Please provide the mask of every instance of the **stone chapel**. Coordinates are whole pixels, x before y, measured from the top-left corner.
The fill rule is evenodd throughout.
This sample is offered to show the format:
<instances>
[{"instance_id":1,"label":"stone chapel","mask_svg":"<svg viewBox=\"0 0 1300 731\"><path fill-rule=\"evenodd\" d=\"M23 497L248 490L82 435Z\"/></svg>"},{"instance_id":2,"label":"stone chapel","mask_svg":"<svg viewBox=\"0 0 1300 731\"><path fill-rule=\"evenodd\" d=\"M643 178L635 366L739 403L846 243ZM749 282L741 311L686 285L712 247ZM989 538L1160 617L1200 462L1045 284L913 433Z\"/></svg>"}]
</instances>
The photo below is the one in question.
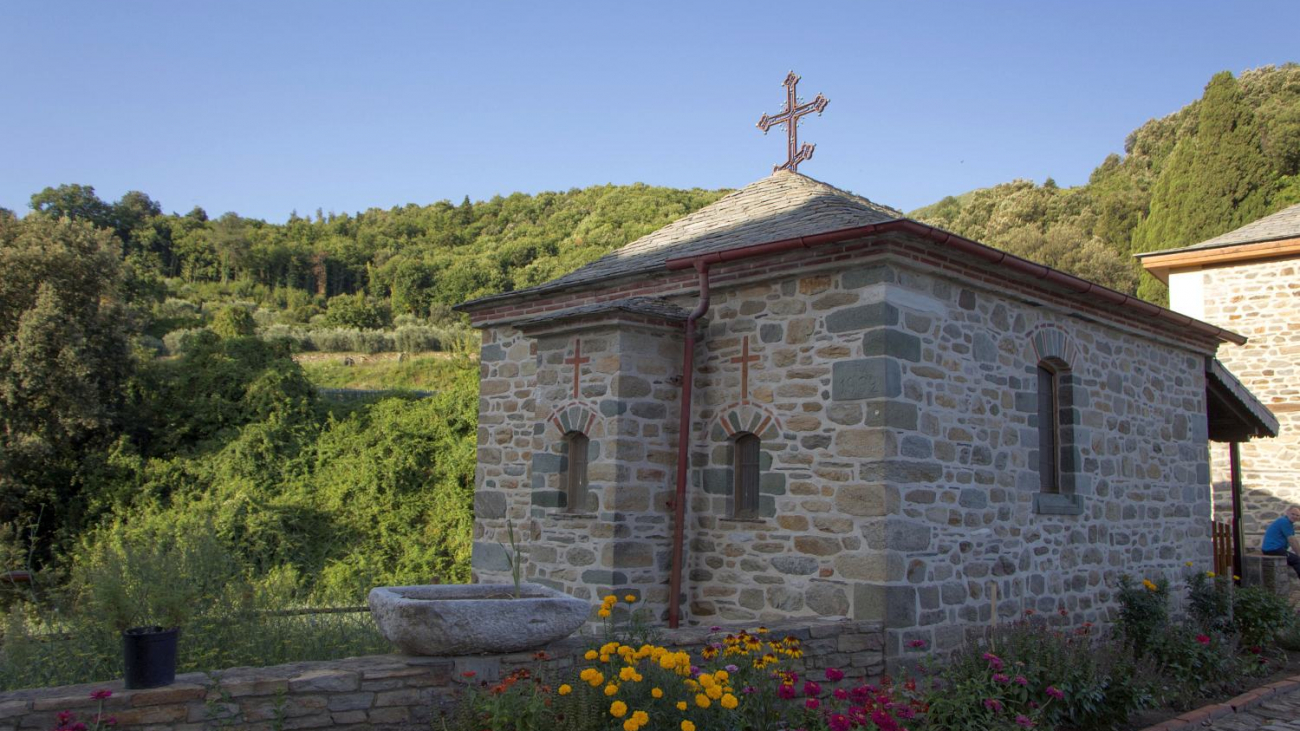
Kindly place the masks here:
<instances>
[{"instance_id":1,"label":"stone chapel","mask_svg":"<svg viewBox=\"0 0 1300 731\"><path fill-rule=\"evenodd\" d=\"M1209 440L1276 432L1276 421L1214 357L1220 344L1243 345L1244 336L906 218L898 211L794 172L779 171L553 282L460 304L482 334L473 567L476 582L509 582L505 548L508 520L523 543L527 578L581 597L635 593L667 624L759 623L794 618L840 618L883 623L887 655L898 656L916 639L942 652L962 644L967 628L989 622L995 585L1001 615L1063 611L1077 622L1106 620L1118 575L1182 577L1188 560L1205 570L1211 561Z\"/></svg>"}]
</instances>

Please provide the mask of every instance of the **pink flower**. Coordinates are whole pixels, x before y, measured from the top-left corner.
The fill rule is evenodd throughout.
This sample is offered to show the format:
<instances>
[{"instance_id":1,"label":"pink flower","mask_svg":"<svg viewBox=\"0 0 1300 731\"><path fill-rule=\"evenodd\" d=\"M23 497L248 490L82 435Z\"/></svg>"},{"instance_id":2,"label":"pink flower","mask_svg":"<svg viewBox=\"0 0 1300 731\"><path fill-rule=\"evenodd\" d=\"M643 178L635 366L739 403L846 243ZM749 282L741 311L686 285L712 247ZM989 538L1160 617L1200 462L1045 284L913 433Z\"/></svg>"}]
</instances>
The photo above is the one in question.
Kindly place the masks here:
<instances>
[{"instance_id":1,"label":"pink flower","mask_svg":"<svg viewBox=\"0 0 1300 731\"><path fill-rule=\"evenodd\" d=\"M842 714L836 713L830 715L827 720L830 731L848 731L851 727L851 722L848 717Z\"/></svg>"},{"instance_id":2,"label":"pink flower","mask_svg":"<svg viewBox=\"0 0 1300 731\"><path fill-rule=\"evenodd\" d=\"M909 706L901 706L896 709L896 713L899 718L907 720L908 719L912 719L915 715L915 711Z\"/></svg>"},{"instance_id":3,"label":"pink flower","mask_svg":"<svg viewBox=\"0 0 1300 731\"><path fill-rule=\"evenodd\" d=\"M789 700L796 697L796 692L793 685L783 683L778 686L777 693L778 697L785 700Z\"/></svg>"},{"instance_id":4,"label":"pink flower","mask_svg":"<svg viewBox=\"0 0 1300 731\"><path fill-rule=\"evenodd\" d=\"M112 691L107 689L93 691L90 695L90 697L95 700L104 700L112 696Z\"/></svg>"},{"instance_id":5,"label":"pink flower","mask_svg":"<svg viewBox=\"0 0 1300 731\"><path fill-rule=\"evenodd\" d=\"M57 713L56 716L57 721L62 725L66 725L74 718L74 714L70 711L64 710Z\"/></svg>"},{"instance_id":6,"label":"pink flower","mask_svg":"<svg viewBox=\"0 0 1300 731\"><path fill-rule=\"evenodd\" d=\"M821 691L820 685L813 681L808 681L804 683L803 692L805 696L814 697L819 695Z\"/></svg>"},{"instance_id":7,"label":"pink flower","mask_svg":"<svg viewBox=\"0 0 1300 731\"><path fill-rule=\"evenodd\" d=\"M835 668L827 668L825 671L826 680L830 682L837 682L843 679L845 676L843 672Z\"/></svg>"},{"instance_id":8,"label":"pink flower","mask_svg":"<svg viewBox=\"0 0 1300 731\"><path fill-rule=\"evenodd\" d=\"M847 700L849 695L847 690L840 688L836 688L832 694L835 698L842 701Z\"/></svg>"},{"instance_id":9,"label":"pink flower","mask_svg":"<svg viewBox=\"0 0 1300 731\"><path fill-rule=\"evenodd\" d=\"M983 653L982 658L987 661L992 669L998 671L1002 670L1004 663L999 657L991 653Z\"/></svg>"},{"instance_id":10,"label":"pink flower","mask_svg":"<svg viewBox=\"0 0 1300 731\"><path fill-rule=\"evenodd\" d=\"M996 713L1002 711L1003 705L999 700L990 698L983 701L984 708L991 710Z\"/></svg>"},{"instance_id":11,"label":"pink flower","mask_svg":"<svg viewBox=\"0 0 1300 731\"><path fill-rule=\"evenodd\" d=\"M909 648L916 649L920 649L926 647L926 641L919 639L915 639L908 642L907 645Z\"/></svg>"},{"instance_id":12,"label":"pink flower","mask_svg":"<svg viewBox=\"0 0 1300 731\"><path fill-rule=\"evenodd\" d=\"M1064 699L1064 693L1060 690L1050 685L1045 689L1045 693L1049 696L1056 699Z\"/></svg>"},{"instance_id":13,"label":"pink flower","mask_svg":"<svg viewBox=\"0 0 1300 731\"><path fill-rule=\"evenodd\" d=\"M1016 724L1024 728L1031 728L1035 725L1033 721L1026 716L1022 714L1016 716L1015 721Z\"/></svg>"},{"instance_id":14,"label":"pink flower","mask_svg":"<svg viewBox=\"0 0 1300 731\"><path fill-rule=\"evenodd\" d=\"M805 703L806 708L809 710L817 710L820 705L820 701L815 698L808 698Z\"/></svg>"},{"instance_id":15,"label":"pink flower","mask_svg":"<svg viewBox=\"0 0 1300 731\"><path fill-rule=\"evenodd\" d=\"M1203 634L1198 634L1196 637L1196 641L1203 645L1210 645L1210 636Z\"/></svg>"},{"instance_id":16,"label":"pink flower","mask_svg":"<svg viewBox=\"0 0 1300 731\"><path fill-rule=\"evenodd\" d=\"M886 712L879 709L877 709L871 712L871 720L877 726L880 731L898 731L899 727L896 721Z\"/></svg>"},{"instance_id":17,"label":"pink flower","mask_svg":"<svg viewBox=\"0 0 1300 731\"><path fill-rule=\"evenodd\" d=\"M1010 678L1006 675L1000 673L996 673L992 676L992 680L997 683L1005 683L1010 682Z\"/></svg>"},{"instance_id":18,"label":"pink flower","mask_svg":"<svg viewBox=\"0 0 1300 731\"><path fill-rule=\"evenodd\" d=\"M1024 615L1028 617L1028 616L1032 616L1036 613L1034 609L1025 609L1024 611Z\"/></svg>"},{"instance_id":19,"label":"pink flower","mask_svg":"<svg viewBox=\"0 0 1300 731\"><path fill-rule=\"evenodd\" d=\"M1028 681L1024 676L1019 675L1014 678L1014 682L1018 685L1022 686L1026 686Z\"/></svg>"}]
</instances>

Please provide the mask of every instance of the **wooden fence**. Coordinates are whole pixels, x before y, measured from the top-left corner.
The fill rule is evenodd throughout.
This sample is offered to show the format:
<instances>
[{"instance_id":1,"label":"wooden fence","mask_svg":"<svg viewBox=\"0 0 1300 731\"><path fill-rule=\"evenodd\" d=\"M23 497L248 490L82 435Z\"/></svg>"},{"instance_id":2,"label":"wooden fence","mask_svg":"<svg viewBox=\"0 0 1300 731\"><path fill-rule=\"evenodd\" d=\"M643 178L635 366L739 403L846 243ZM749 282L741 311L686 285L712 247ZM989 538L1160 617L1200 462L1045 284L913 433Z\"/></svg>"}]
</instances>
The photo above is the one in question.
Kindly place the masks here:
<instances>
[{"instance_id":1,"label":"wooden fence","mask_svg":"<svg viewBox=\"0 0 1300 731\"><path fill-rule=\"evenodd\" d=\"M1234 555L1233 536L1231 522L1212 521L1213 560L1215 573L1224 576L1229 576L1233 574Z\"/></svg>"}]
</instances>

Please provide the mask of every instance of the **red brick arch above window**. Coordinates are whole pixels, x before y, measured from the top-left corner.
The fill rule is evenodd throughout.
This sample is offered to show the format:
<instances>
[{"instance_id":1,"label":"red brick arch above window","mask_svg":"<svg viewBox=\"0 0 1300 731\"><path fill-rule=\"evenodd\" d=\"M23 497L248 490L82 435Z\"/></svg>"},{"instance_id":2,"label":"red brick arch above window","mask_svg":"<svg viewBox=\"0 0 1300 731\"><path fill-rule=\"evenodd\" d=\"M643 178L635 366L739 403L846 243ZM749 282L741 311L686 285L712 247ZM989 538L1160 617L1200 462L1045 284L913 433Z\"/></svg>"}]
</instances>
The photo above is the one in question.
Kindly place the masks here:
<instances>
[{"instance_id":1,"label":"red brick arch above window","mask_svg":"<svg viewBox=\"0 0 1300 731\"><path fill-rule=\"evenodd\" d=\"M707 433L713 441L728 441L740 433L750 433L764 440L769 440L778 437L783 427L779 418L774 412L764 406L750 402L731 404L721 409L711 422Z\"/></svg>"},{"instance_id":2,"label":"red brick arch above window","mask_svg":"<svg viewBox=\"0 0 1300 731\"><path fill-rule=\"evenodd\" d=\"M547 418L547 423L562 436L576 431L591 436L592 428L601 418L598 412L588 403L573 401L558 405Z\"/></svg>"}]
</instances>

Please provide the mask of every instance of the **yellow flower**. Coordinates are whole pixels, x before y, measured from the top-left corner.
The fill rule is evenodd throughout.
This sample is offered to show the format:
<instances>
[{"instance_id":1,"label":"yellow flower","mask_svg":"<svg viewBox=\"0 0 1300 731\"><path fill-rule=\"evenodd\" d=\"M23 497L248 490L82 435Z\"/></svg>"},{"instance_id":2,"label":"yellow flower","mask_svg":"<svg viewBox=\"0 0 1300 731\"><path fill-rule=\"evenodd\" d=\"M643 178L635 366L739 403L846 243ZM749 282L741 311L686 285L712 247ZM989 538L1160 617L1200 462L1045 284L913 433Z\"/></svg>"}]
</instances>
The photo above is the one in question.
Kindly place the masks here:
<instances>
[{"instance_id":1,"label":"yellow flower","mask_svg":"<svg viewBox=\"0 0 1300 731\"><path fill-rule=\"evenodd\" d=\"M730 676L728 672L725 669L716 671L713 675L717 680L722 681L726 681Z\"/></svg>"},{"instance_id":2,"label":"yellow flower","mask_svg":"<svg viewBox=\"0 0 1300 731\"><path fill-rule=\"evenodd\" d=\"M1235 581L1240 581L1241 577L1237 575L1233 575L1232 579Z\"/></svg>"},{"instance_id":3,"label":"yellow flower","mask_svg":"<svg viewBox=\"0 0 1300 731\"><path fill-rule=\"evenodd\" d=\"M589 661L597 659L599 655L598 651L592 650L588 650L584 655L584 659Z\"/></svg>"},{"instance_id":4,"label":"yellow flower","mask_svg":"<svg viewBox=\"0 0 1300 731\"><path fill-rule=\"evenodd\" d=\"M599 654L598 658L600 662L605 663L609 661L610 657L608 654Z\"/></svg>"},{"instance_id":5,"label":"yellow flower","mask_svg":"<svg viewBox=\"0 0 1300 731\"><path fill-rule=\"evenodd\" d=\"M613 604L617 602L617 597L613 595L608 595L603 599L603 603L608 604Z\"/></svg>"},{"instance_id":6,"label":"yellow flower","mask_svg":"<svg viewBox=\"0 0 1300 731\"><path fill-rule=\"evenodd\" d=\"M636 595L629 594L624 596L624 601L628 603L634 603L636 600Z\"/></svg>"},{"instance_id":7,"label":"yellow flower","mask_svg":"<svg viewBox=\"0 0 1300 731\"><path fill-rule=\"evenodd\" d=\"M716 682L713 676L704 672L698 678L699 685L707 689L715 686Z\"/></svg>"},{"instance_id":8,"label":"yellow flower","mask_svg":"<svg viewBox=\"0 0 1300 731\"><path fill-rule=\"evenodd\" d=\"M1210 578L1214 578L1216 575L1216 573L1212 571L1207 571L1206 575Z\"/></svg>"},{"instance_id":9,"label":"yellow flower","mask_svg":"<svg viewBox=\"0 0 1300 731\"><path fill-rule=\"evenodd\" d=\"M662 698L664 694L660 688L654 687L651 692L653 698L658 699Z\"/></svg>"},{"instance_id":10,"label":"yellow flower","mask_svg":"<svg viewBox=\"0 0 1300 731\"><path fill-rule=\"evenodd\" d=\"M723 687L716 685L706 688L705 695L712 700L717 700L721 698L724 692Z\"/></svg>"},{"instance_id":11,"label":"yellow flower","mask_svg":"<svg viewBox=\"0 0 1300 731\"><path fill-rule=\"evenodd\" d=\"M614 684L610 684L605 687L604 692L605 696L611 696L615 695L618 691L618 686Z\"/></svg>"},{"instance_id":12,"label":"yellow flower","mask_svg":"<svg viewBox=\"0 0 1300 731\"><path fill-rule=\"evenodd\" d=\"M1144 587L1153 592L1158 590L1158 586L1154 583L1147 579L1143 579L1142 583ZM1210 575L1213 576L1212 572Z\"/></svg>"},{"instance_id":13,"label":"yellow flower","mask_svg":"<svg viewBox=\"0 0 1300 731\"><path fill-rule=\"evenodd\" d=\"M649 720L649 715L644 711L638 710L633 713L632 720L636 721L638 725L646 725Z\"/></svg>"},{"instance_id":14,"label":"yellow flower","mask_svg":"<svg viewBox=\"0 0 1300 731\"><path fill-rule=\"evenodd\" d=\"M600 685L604 682L604 675L597 671L592 670L592 674L585 680L593 687L596 687Z\"/></svg>"},{"instance_id":15,"label":"yellow flower","mask_svg":"<svg viewBox=\"0 0 1300 731\"><path fill-rule=\"evenodd\" d=\"M602 618L607 618L611 616L610 610L602 608L602 609L598 611L598 616Z\"/></svg>"},{"instance_id":16,"label":"yellow flower","mask_svg":"<svg viewBox=\"0 0 1300 731\"><path fill-rule=\"evenodd\" d=\"M688 704L684 701L679 701L676 705L678 710L683 712L687 710Z\"/></svg>"},{"instance_id":17,"label":"yellow flower","mask_svg":"<svg viewBox=\"0 0 1300 731\"><path fill-rule=\"evenodd\" d=\"M622 724L623 731L638 731L640 727L634 720L628 719Z\"/></svg>"},{"instance_id":18,"label":"yellow flower","mask_svg":"<svg viewBox=\"0 0 1300 731\"><path fill-rule=\"evenodd\" d=\"M723 695L720 702L723 708L730 710L735 709L738 705L738 699L733 695L729 693Z\"/></svg>"},{"instance_id":19,"label":"yellow flower","mask_svg":"<svg viewBox=\"0 0 1300 731\"><path fill-rule=\"evenodd\" d=\"M611 715L617 718L620 718L627 714L628 706L622 701L616 701L611 704L609 711Z\"/></svg>"},{"instance_id":20,"label":"yellow flower","mask_svg":"<svg viewBox=\"0 0 1300 731\"><path fill-rule=\"evenodd\" d=\"M680 731L696 731L696 728L692 721L686 720L682 720L680 727Z\"/></svg>"},{"instance_id":21,"label":"yellow flower","mask_svg":"<svg viewBox=\"0 0 1300 731\"><path fill-rule=\"evenodd\" d=\"M711 699L706 694L697 694L695 698L695 702L698 707L706 709L709 708L712 703Z\"/></svg>"},{"instance_id":22,"label":"yellow flower","mask_svg":"<svg viewBox=\"0 0 1300 731\"><path fill-rule=\"evenodd\" d=\"M569 695L572 691L572 687L568 684L562 684L558 689L559 695L564 696Z\"/></svg>"},{"instance_id":23,"label":"yellow flower","mask_svg":"<svg viewBox=\"0 0 1300 731\"><path fill-rule=\"evenodd\" d=\"M760 626L757 630L758 635L759 634L766 634L770 631L765 627Z\"/></svg>"}]
</instances>

